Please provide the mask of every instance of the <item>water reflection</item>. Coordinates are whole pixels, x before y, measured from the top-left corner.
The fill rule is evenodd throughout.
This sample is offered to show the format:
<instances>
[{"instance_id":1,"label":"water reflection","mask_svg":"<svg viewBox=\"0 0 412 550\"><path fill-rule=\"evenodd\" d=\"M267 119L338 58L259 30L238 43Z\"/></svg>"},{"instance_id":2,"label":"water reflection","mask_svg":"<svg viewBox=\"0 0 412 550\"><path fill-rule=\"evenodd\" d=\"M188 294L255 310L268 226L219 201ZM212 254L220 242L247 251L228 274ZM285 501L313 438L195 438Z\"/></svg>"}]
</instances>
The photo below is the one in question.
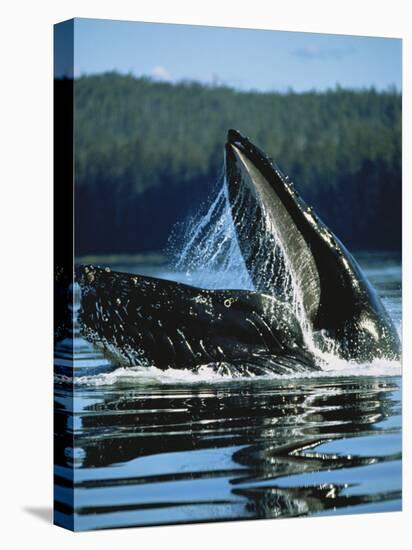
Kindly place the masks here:
<instances>
[{"instance_id":1,"label":"water reflection","mask_svg":"<svg viewBox=\"0 0 412 550\"><path fill-rule=\"evenodd\" d=\"M74 511L76 529L257 517L300 516L369 503L390 501L399 502L401 486L400 439L400 379L396 377L319 379L282 382L270 380L229 381L216 384L182 384L98 387L80 387L71 400L71 386L56 386L55 428L56 432L56 520L63 524L68 521L70 512ZM69 494L74 486L74 503Z\"/></svg>"}]
</instances>

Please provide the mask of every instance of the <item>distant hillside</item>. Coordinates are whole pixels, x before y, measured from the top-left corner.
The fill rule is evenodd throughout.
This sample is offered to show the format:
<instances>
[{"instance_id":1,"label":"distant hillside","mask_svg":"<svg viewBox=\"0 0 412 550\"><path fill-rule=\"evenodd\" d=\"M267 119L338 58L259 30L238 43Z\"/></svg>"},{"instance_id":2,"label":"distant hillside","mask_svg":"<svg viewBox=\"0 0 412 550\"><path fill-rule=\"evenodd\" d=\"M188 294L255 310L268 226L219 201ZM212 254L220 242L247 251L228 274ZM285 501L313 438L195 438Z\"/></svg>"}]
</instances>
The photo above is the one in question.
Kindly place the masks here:
<instances>
[{"instance_id":1,"label":"distant hillside","mask_svg":"<svg viewBox=\"0 0 412 550\"><path fill-rule=\"evenodd\" d=\"M323 219L350 248L399 249L401 226L401 95L395 91L379 92L374 90L354 91L339 89L323 93L274 93L240 92L224 87L209 87L194 83L169 84L110 73L96 76L82 77L75 81L76 154L75 158L77 254L134 253L162 250L174 223L208 197L222 171L223 151L227 128L236 128L269 154L293 180L307 202L313 205Z\"/></svg>"}]
</instances>

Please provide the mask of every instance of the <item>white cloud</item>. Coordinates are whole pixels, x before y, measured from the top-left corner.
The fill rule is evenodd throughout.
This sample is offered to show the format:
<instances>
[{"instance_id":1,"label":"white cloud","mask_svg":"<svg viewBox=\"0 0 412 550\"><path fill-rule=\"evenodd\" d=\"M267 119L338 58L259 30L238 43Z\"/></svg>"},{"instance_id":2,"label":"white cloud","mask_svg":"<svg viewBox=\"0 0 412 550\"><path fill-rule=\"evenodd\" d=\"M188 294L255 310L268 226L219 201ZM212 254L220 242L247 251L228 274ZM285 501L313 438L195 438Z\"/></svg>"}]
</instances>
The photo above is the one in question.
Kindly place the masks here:
<instances>
[{"instance_id":1,"label":"white cloud","mask_svg":"<svg viewBox=\"0 0 412 550\"><path fill-rule=\"evenodd\" d=\"M343 57L353 53L353 49L351 48L335 47L337 48L329 47L321 47L318 45L312 44L308 44L300 48L292 51L291 53L296 56L301 58L310 59L335 59L337 60Z\"/></svg>"},{"instance_id":2,"label":"white cloud","mask_svg":"<svg viewBox=\"0 0 412 550\"><path fill-rule=\"evenodd\" d=\"M168 81L171 80L171 76L169 72L164 66L160 65L155 65L151 71L151 75L156 78L162 80Z\"/></svg>"},{"instance_id":3,"label":"white cloud","mask_svg":"<svg viewBox=\"0 0 412 550\"><path fill-rule=\"evenodd\" d=\"M308 44L301 49L300 52L302 55L313 56L317 56L317 55L321 54L321 50L319 46L315 45L312 45Z\"/></svg>"}]
</instances>

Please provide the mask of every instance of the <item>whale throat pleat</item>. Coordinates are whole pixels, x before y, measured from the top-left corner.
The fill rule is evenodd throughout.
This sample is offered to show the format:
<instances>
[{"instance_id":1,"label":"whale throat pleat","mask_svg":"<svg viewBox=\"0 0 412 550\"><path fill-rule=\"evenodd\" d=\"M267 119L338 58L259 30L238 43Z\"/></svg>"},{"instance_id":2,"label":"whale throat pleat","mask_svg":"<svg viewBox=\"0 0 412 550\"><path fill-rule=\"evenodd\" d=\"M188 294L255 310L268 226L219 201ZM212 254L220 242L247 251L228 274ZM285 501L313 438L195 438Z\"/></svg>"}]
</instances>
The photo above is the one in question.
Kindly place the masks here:
<instances>
[{"instance_id":1,"label":"whale throat pleat","mask_svg":"<svg viewBox=\"0 0 412 550\"><path fill-rule=\"evenodd\" d=\"M311 321L316 317L320 302L320 282L319 275L313 255L308 244L299 230L291 215L271 185L262 174L246 157L241 151L234 147L234 151L239 161L239 197L233 209L234 221L240 229L237 233L239 244L249 269L255 287L260 291L283 290L289 286L293 294L293 298L303 310L304 315ZM245 223L247 216L249 221Z\"/></svg>"}]
</instances>

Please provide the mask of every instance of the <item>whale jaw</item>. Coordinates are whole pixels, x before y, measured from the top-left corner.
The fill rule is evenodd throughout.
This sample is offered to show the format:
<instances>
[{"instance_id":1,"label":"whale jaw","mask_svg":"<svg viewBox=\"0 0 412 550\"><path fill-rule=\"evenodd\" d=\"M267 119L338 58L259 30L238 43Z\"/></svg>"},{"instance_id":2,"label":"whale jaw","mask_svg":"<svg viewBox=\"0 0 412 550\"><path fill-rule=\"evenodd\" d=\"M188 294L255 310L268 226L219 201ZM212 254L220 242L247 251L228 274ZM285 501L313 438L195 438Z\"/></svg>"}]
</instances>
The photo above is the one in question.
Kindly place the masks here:
<instances>
[{"instance_id":1,"label":"whale jaw","mask_svg":"<svg viewBox=\"0 0 412 550\"><path fill-rule=\"evenodd\" d=\"M279 270L287 271L290 275L303 306L303 313L312 323L315 319L320 306L320 283L318 269L309 245L296 222L294 215L295 204L292 198L295 191L271 165L267 166L274 178L272 183L266 176L263 168L268 160L249 147L245 146L245 141L235 140L226 143L226 167L228 194L241 250L256 288L263 291L272 291L273 279L278 278ZM278 282L278 286L282 287L282 281Z\"/></svg>"}]
</instances>

